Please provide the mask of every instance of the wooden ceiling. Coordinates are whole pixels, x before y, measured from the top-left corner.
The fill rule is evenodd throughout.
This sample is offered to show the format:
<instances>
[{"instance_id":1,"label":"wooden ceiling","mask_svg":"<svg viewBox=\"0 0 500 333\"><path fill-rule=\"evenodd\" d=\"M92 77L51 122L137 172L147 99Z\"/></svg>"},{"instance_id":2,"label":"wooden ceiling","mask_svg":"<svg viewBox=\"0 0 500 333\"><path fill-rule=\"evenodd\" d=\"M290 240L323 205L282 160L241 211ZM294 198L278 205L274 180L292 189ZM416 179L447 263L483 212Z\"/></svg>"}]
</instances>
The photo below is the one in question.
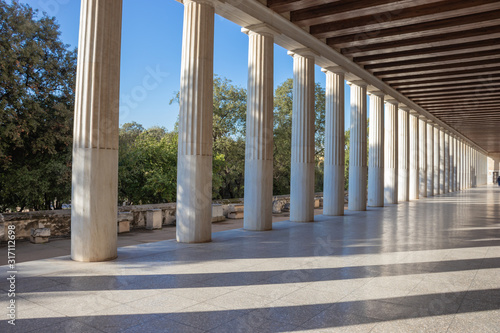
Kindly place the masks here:
<instances>
[{"instance_id":1,"label":"wooden ceiling","mask_svg":"<svg viewBox=\"0 0 500 333\"><path fill-rule=\"evenodd\" d=\"M283 0L267 0L267 6L288 19L345 56L349 58L491 153L500 151L500 0Z\"/></svg>"}]
</instances>

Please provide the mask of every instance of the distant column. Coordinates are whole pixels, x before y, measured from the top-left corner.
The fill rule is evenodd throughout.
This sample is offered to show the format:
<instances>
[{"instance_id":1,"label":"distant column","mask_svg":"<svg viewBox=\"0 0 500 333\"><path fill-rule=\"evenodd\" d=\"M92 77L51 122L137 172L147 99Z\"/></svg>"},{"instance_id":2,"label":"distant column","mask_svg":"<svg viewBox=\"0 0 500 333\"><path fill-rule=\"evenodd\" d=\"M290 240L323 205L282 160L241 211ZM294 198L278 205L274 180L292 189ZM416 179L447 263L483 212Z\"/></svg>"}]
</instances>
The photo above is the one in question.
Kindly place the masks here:
<instances>
[{"instance_id":1,"label":"distant column","mask_svg":"<svg viewBox=\"0 0 500 333\"><path fill-rule=\"evenodd\" d=\"M180 96L179 130L177 180L176 238L178 242L189 243L207 242L211 240L212 204L212 133L213 111L213 58L214 36L214 8L211 2L204 0L184 0L184 21L182 50Z\"/></svg>"},{"instance_id":2,"label":"distant column","mask_svg":"<svg viewBox=\"0 0 500 333\"><path fill-rule=\"evenodd\" d=\"M366 210L367 188L367 107L366 98L367 86L365 82L361 81L350 82L351 88L350 141L349 172L349 183L348 206L348 210L359 211Z\"/></svg>"},{"instance_id":3,"label":"distant column","mask_svg":"<svg viewBox=\"0 0 500 333\"><path fill-rule=\"evenodd\" d=\"M308 50L301 50L288 53L293 56L293 70L294 74L293 91L292 127L291 168L290 220L296 222L310 222L314 221L314 152L315 148L314 135L315 126L314 103L314 91L315 87L314 76L314 54Z\"/></svg>"},{"instance_id":4,"label":"distant column","mask_svg":"<svg viewBox=\"0 0 500 333\"><path fill-rule=\"evenodd\" d=\"M384 165L385 169L384 176L384 202L387 204L398 204L398 102L395 100L386 100L385 107L385 117L384 154Z\"/></svg>"},{"instance_id":5,"label":"distant column","mask_svg":"<svg viewBox=\"0 0 500 333\"><path fill-rule=\"evenodd\" d=\"M418 114L412 110L409 117L410 121L409 129L410 135L410 148L409 152L410 158L409 179L410 177L409 186L409 199L414 200L419 199L419 139L418 137L419 133L419 123Z\"/></svg>"},{"instance_id":6,"label":"distant column","mask_svg":"<svg viewBox=\"0 0 500 333\"><path fill-rule=\"evenodd\" d=\"M419 197L427 197L427 136L427 125L426 118L422 116L419 116L419 138L418 136L419 144Z\"/></svg>"},{"instance_id":7,"label":"distant column","mask_svg":"<svg viewBox=\"0 0 500 333\"><path fill-rule=\"evenodd\" d=\"M427 186L427 196L434 196L434 128L430 120L426 123L427 131Z\"/></svg>"},{"instance_id":8,"label":"distant column","mask_svg":"<svg viewBox=\"0 0 500 333\"><path fill-rule=\"evenodd\" d=\"M457 164L457 139L454 135L453 140L453 184L453 192L456 192L458 189Z\"/></svg>"},{"instance_id":9,"label":"distant column","mask_svg":"<svg viewBox=\"0 0 500 333\"><path fill-rule=\"evenodd\" d=\"M325 121L325 146L324 171L323 215L343 215L344 213L345 152L344 97L344 80L345 72L339 67L330 67L322 70L326 73L326 98Z\"/></svg>"},{"instance_id":10,"label":"distant column","mask_svg":"<svg viewBox=\"0 0 500 333\"><path fill-rule=\"evenodd\" d=\"M372 91L370 94L370 108L369 149L368 172L368 206L377 207L382 207L384 204L384 93L379 91Z\"/></svg>"},{"instance_id":11,"label":"distant column","mask_svg":"<svg viewBox=\"0 0 500 333\"><path fill-rule=\"evenodd\" d=\"M440 191L440 160L441 156L440 155L441 148L440 141L440 132L439 128L436 124L434 127L434 195L438 195L441 194Z\"/></svg>"},{"instance_id":12,"label":"distant column","mask_svg":"<svg viewBox=\"0 0 500 333\"><path fill-rule=\"evenodd\" d=\"M409 108L405 107L399 107L399 131L398 154L399 158L398 163L399 168L398 173L398 202L409 201L409 175L410 159L409 150L410 146L409 137Z\"/></svg>"},{"instance_id":13,"label":"distant column","mask_svg":"<svg viewBox=\"0 0 500 333\"><path fill-rule=\"evenodd\" d=\"M450 183L450 151L449 138L449 134L445 132L444 135L444 154L445 152L444 161L444 176L445 174L444 181L444 185L443 190L444 188L444 193L449 193Z\"/></svg>"},{"instance_id":14,"label":"distant column","mask_svg":"<svg viewBox=\"0 0 500 333\"><path fill-rule=\"evenodd\" d=\"M118 183L118 150L120 59L122 8L122 0L99 1L95 0L82 0L81 7L80 34L75 97L75 112L73 142L71 232L71 258L76 261L92 262L109 260L117 257L117 219Z\"/></svg>"},{"instance_id":15,"label":"distant column","mask_svg":"<svg viewBox=\"0 0 500 333\"><path fill-rule=\"evenodd\" d=\"M273 164L273 65L274 31L264 24L241 29L249 36L248 77L245 158L244 215L244 229L251 230L272 230Z\"/></svg>"},{"instance_id":16,"label":"distant column","mask_svg":"<svg viewBox=\"0 0 500 333\"><path fill-rule=\"evenodd\" d=\"M445 135L444 130L442 127L440 130L440 194L444 194L445 192L446 175L445 170L446 163L445 156L446 152L445 145Z\"/></svg>"}]
</instances>

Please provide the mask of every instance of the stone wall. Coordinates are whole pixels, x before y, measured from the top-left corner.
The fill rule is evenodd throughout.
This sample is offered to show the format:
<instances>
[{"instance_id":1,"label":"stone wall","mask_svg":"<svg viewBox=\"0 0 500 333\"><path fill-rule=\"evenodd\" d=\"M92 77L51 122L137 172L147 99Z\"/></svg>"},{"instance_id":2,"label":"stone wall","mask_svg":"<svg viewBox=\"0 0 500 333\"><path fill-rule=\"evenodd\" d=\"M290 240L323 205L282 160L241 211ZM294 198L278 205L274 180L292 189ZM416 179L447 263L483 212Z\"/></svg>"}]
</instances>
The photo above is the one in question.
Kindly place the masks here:
<instances>
[{"instance_id":1,"label":"stone wall","mask_svg":"<svg viewBox=\"0 0 500 333\"><path fill-rule=\"evenodd\" d=\"M16 239L28 239L32 228L49 228L51 231L51 237L66 237L70 235L71 215L71 210L66 209L62 210L56 210L25 212L8 213L0 214L0 241L6 241L7 227L10 224L16 224ZM162 212L162 226L175 225L176 207L176 203L163 203L159 204L123 206L118 207L117 223L121 221L130 221L130 229L142 229L146 228L147 211L153 209L160 209ZM212 222L217 222L229 217L229 215L235 211L235 206L244 204L244 199L233 199L229 200L215 200L213 206L213 217ZM273 196L273 214L285 213L289 211L290 198L288 194L287 195ZM322 193L315 193L315 207L322 207Z\"/></svg>"}]
</instances>

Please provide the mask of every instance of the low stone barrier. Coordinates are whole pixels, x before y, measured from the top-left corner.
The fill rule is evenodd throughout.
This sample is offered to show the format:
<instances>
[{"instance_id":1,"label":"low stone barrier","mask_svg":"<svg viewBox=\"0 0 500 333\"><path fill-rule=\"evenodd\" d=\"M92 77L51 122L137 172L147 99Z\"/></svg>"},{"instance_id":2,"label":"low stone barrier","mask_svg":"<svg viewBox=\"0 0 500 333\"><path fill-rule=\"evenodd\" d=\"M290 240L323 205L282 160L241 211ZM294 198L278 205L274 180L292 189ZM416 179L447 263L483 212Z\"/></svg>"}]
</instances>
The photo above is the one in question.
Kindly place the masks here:
<instances>
[{"instance_id":1,"label":"low stone barrier","mask_svg":"<svg viewBox=\"0 0 500 333\"><path fill-rule=\"evenodd\" d=\"M0 241L6 241L7 231L7 226L11 224L16 224L16 239L29 239L31 236L31 229L36 229L45 228L50 229L50 233L51 237L66 237L70 235L71 217L71 209L58 210L6 213L0 215ZM134 229L145 229L149 223L147 220L152 218L157 220L150 222L154 229L162 226L175 225L176 213L176 203L163 203L158 204L118 206L117 227L117 233L129 232ZM244 203L243 199L232 199L230 200L215 200L212 206L212 221L213 223L225 220L227 218L243 218L244 210ZM289 195L281 195L279 196L273 196L273 214L281 214L289 211L290 199ZM323 200L322 193L315 193L315 208L322 207ZM155 211L155 215L147 212Z\"/></svg>"}]
</instances>

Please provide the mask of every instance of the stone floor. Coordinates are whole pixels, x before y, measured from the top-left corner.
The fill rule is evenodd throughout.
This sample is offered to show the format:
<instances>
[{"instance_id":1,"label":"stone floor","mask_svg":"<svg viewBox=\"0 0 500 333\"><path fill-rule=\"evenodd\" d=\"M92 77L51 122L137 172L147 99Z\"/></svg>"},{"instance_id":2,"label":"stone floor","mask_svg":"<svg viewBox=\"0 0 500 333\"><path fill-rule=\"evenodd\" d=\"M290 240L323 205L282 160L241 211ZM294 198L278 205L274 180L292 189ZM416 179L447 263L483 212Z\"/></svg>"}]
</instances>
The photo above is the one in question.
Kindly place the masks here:
<instances>
[{"instance_id":1,"label":"stone floor","mask_svg":"<svg viewBox=\"0 0 500 333\"><path fill-rule=\"evenodd\" d=\"M69 255L71 251L71 241L69 237L60 237L58 238L51 238L48 243L38 244L33 244L28 240L17 240L16 245L16 262L19 263L29 261L56 257L60 256ZM157 230L135 229L130 232L118 234L118 247L121 247L174 239L176 238L176 233L175 226L167 226ZM228 219L218 222L212 223L212 232L216 232L241 228L243 227L243 219ZM4 242L0 247L0 265L7 265L8 261L7 254L7 244ZM288 213L282 213L273 215L273 223L276 222L287 220ZM321 214L323 209L315 209L315 215Z\"/></svg>"},{"instance_id":2,"label":"stone floor","mask_svg":"<svg viewBox=\"0 0 500 333\"><path fill-rule=\"evenodd\" d=\"M296 332L500 332L500 188L491 186L360 212L347 212L345 217L315 216L315 223L276 222L270 232L251 232L238 229L222 231L213 234L213 242L202 244L178 244L172 240L121 247L118 260L101 263L78 263L64 257L27 262L17 265L16 295L17 317L15 329L7 324L5 314L0 324L0 332ZM5 279L7 267L1 266L0 308L6 310L8 285Z\"/></svg>"}]
</instances>

